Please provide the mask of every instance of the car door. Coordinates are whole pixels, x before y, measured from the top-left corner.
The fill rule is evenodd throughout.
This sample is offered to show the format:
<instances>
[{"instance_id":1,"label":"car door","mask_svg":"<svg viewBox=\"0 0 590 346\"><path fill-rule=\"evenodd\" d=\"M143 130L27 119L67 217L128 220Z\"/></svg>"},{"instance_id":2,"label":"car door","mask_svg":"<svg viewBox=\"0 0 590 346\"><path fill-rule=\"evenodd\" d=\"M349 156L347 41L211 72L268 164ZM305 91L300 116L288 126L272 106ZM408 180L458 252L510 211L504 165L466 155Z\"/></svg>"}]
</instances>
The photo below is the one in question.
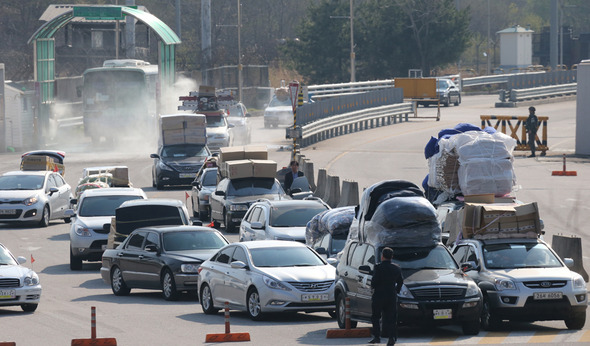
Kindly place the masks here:
<instances>
[{"instance_id":1,"label":"car door","mask_svg":"<svg viewBox=\"0 0 590 346\"><path fill-rule=\"evenodd\" d=\"M240 225L240 241L250 241L255 240L254 235L254 231L251 226L252 222L256 220L260 212L260 208L258 206L254 206L247 212L242 221Z\"/></svg>"},{"instance_id":2,"label":"car door","mask_svg":"<svg viewBox=\"0 0 590 346\"><path fill-rule=\"evenodd\" d=\"M225 288L227 293L228 301L232 304L244 307L246 307L246 298L248 286L248 282L250 282L251 271L244 268L232 268L231 265L232 262L240 261L247 265L249 264L247 255L244 249L238 246L237 245L230 261L230 265L227 271L227 276L225 284Z\"/></svg>"},{"instance_id":3,"label":"car door","mask_svg":"<svg viewBox=\"0 0 590 346\"><path fill-rule=\"evenodd\" d=\"M138 283L141 287L148 288L159 289L161 288L160 281L160 273L162 266L162 255L152 251L147 251L146 248L149 245L156 246L157 249L162 249L158 234L154 232L147 232L145 241L140 251L139 252L137 264L135 266L138 278Z\"/></svg>"},{"instance_id":4,"label":"car door","mask_svg":"<svg viewBox=\"0 0 590 346\"><path fill-rule=\"evenodd\" d=\"M362 247L359 243L355 242L348 246L349 248L346 258L346 265L341 272L340 276L348 289L348 296L350 299L351 314L358 315L358 298L359 292L358 267L362 261L366 247Z\"/></svg>"},{"instance_id":5,"label":"car door","mask_svg":"<svg viewBox=\"0 0 590 346\"><path fill-rule=\"evenodd\" d=\"M224 303L230 299L226 285L227 276L230 266L230 262L236 247L234 246L230 246L218 252L220 253L215 257L215 261L211 263L210 267L211 273L209 282L214 302L215 300L215 306L224 306Z\"/></svg>"},{"instance_id":6,"label":"car door","mask_svg":"<svg viewBox=\"0 0 590 346\"><path fill-rule=\"evenodd\" d=\"M45 191L50 208L50 214L51 219L59 218L60 214L60 204L61 206L59 188L57 192L52 192L51 189L57 189L57 183L52 173L46 177L46 186Z\"/></svg>"},{"instance_id":7,"label":"car door","mask_svg":"<svg viewBox=\"0 0 590 346\"><path fill-rule=\"evenodd\" d=\"M372 312L372 307L371 303L372 297L372 291L371 284L372 274L364 274L359 271L358 276L359 279L358 284L359 285L358 292L358 314L365 316L371 316ZM375 263L375 249L372 245L364 244L363 245L366 249L362 260L361 265L368 266L371 272L373 271Z\"/></svg>"},{"instance_id":8,"label":"car door","mask_svg":"<svg viewBox=\"0 0 590 346\"><path fill-rule=\"evenodd\" d=\"M252 222L257 222L261 224L262 228L251 228L252 240L259 240L272 239L272 237L269 237L268 232L266 231L268 224L267 225L268 215L268 209L258 206L254 212L251 219Z\"/></svg>"},{"instance_id":9,"label":"car door","mask_svg":"<svg viewBox=\"0 0 590 346\"><path fill-rule=\"evenodd\" d=\"M123 278L126 284L131 287L141 287L142 277L138 271L139 265L139 257L142 253L143 245L146 236L145 232L135 232L130 237L123 247L123 248L117 251L117 261L122 273Z\"/></svg>"},{"instance_id":10,"label":"car door","mask_svg":"<svg viewBox=\"0 0 590 346\"><path fill-rule=\"evenodd\" d=\"M55 181L55 184L59 191L58 199L59 203L57 214L56 216L61 217L64 215L65 210L69 208L71 193L71 187L66 183L61 175L55 173L51 175Z\"/></svg>"},{"instance_id":11,"label":"car door","mask_svg":"<svg viewBox=\"0 0 590 346\"><path fill-rule=\"evenodd\" d=\"M211 217L212 220L223 221L223 210L226 196L225 195L227 192L227 188L229 183L229 179L224 179L220 181L216 188L210 197ZM223 195L217 195L217 191L223 192Z\"/></svg>"}]
</instances>

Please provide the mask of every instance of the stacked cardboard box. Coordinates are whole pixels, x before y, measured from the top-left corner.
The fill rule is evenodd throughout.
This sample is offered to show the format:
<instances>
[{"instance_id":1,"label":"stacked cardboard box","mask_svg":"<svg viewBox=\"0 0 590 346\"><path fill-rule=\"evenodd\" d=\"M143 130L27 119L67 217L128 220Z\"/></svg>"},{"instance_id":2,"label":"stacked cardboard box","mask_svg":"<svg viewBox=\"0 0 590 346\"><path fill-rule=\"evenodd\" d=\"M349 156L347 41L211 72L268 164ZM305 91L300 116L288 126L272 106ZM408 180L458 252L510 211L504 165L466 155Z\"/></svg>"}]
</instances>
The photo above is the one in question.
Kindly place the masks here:
<instances>
[{"instance_id":1,"label":"stacked cardboard box","mask_svg":"<svg viewBox=\"0 0 590 346\"><path fill-rule=\"evenodd\" d=\"M268 160L268 152L266 146L251 146L225 147L220 148L219 164L221 176L233 179L252 177L263 177L272 178L276 177L277 165L276 161Z\"/></svg>"},{"instance_id":2,"label":"stacked cardboard box","mask_svg":"<svg viewBox=\"0 0 590 346\"><path fill-rule=\"evenodd\" d=\"M528 204L506 203L494 203L490 204L480 203L466 203L463 209L456 212L462 213L462 234L464 238L488 239L505 238L536 238L541 232L541 227L538 209L536 201Z\"/></svg>"},{"instance_id":3,"label":"stacked cardboard box","mask_svg":"<svg viewBox=\"0 0 590 346\"><path fill-rule=\"evenodd\" d=\"M165 145L183 144L187 143L194 144L206 144L206 116L199 114L176 114L174 115L164 115L160 116L160 126L162 133L161 142Z\"/></svg>"},{"instance_id":4,"label":"stacked cardboard box","mask_svg":"<svg viewBox=\"0 0 590 346\"><path fill-rule=\"evenodd\" d=\"M111 181L111 185L117 187L126 187L131 186L129 177L128 166L102 166L98 167L94 167L84 168L82 176L83 179L89 176L94 175L107 173L112 175Z\"/></svg>"},{"instance_id":5,"label":"stacked cardboard box","mask_svg":"<svg viewBox=\"0 0 590 346\"><path fill-rule=\"evenodd\" d=\"M42 155L27 155L22 158L21 163L21 170L26 171L49 171L58 172L63 175L65 172L65 165L54 162L54 159L48 156Z\"/></svg>"}]
</instances>

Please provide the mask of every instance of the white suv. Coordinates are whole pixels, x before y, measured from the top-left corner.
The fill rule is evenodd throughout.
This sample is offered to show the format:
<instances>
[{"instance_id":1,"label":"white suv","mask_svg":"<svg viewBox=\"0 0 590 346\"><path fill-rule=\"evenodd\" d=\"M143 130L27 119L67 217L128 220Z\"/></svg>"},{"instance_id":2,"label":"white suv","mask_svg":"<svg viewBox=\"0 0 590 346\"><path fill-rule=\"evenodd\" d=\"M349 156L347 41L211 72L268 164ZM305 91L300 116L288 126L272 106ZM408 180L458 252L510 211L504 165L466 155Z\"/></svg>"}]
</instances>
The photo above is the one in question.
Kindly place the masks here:
<instances>
[{"instance_id":1,"label":"white suv","mask_svg":"<svg viewBox=\"0 0 590 346\"><path fill-rule=\"evenodd\" d=\"M573 266L573 260L567 258L562 261L556 253L541 239L500 239L486 240L464 239L453 247L452 253L463 269L479 286L484 296L484 304L481 320L482 328L486 330L496 329L502 320L529 321L564 320L568 329L578 330L583 328L586 318L586 310L588 305L586 284L582 276L567 268Z\"/></svg>"}]
</instances>

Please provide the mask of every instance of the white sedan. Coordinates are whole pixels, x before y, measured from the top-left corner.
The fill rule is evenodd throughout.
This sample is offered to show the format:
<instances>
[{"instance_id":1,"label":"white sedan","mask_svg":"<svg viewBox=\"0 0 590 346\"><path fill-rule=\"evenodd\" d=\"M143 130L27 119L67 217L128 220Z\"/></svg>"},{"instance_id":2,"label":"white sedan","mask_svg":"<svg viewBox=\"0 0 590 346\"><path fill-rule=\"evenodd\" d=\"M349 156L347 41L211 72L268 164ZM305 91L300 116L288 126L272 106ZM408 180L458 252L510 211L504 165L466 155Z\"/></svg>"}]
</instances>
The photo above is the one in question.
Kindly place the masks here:
<instances>
[{"instance_id":1,"label":"white sedan","mask_svg":"<svg viewBox=\"0 0 590 346\"><path fill-rule=\"evenodd\" d=\"M15 258L9 250L4 245L0 244L0 306L20 306L24 312L32 312L36 310L39 303L42 291L38 275L32 270L21 265L26 262L26 258L21 256Z\"/></svg>"},{"instance_id":2,"label":"white sedan","mask_svg":"<svg viewBox=\"0 0 590 346\"><path fill-rule=\"evenodd\" d=\"M314 312L324 311L333 314L335 309L334 291L335 269L310 248L302 243L291 241L266 240L253 242L232 243L219 250L216 254L200 266L198 283L200 303L205 314L214 314L228 302L231 309L246 311L252 320L262 320L264 313L271 312L297 311Z\"/></svg>"}]
</instances>

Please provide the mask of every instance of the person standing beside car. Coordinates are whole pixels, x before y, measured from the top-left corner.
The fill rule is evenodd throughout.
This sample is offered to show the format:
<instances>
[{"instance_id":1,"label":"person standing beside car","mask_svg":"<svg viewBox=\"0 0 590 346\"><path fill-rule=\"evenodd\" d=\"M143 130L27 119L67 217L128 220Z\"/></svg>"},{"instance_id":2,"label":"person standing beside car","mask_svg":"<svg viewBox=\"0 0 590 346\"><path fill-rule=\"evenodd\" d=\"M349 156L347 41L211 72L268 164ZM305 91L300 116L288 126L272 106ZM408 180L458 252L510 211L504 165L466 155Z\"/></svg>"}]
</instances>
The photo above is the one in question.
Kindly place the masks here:
<instances>
[{"instance_id":1,"label":"person standing beside car","mask_svg":"<svg viewBox=\"0 0 590 346\"><path fill-rule=\"evenodd\" d=\"M393 255L393 249L386 247L382 250L381 257L381 263L375 266L374 272L372 277L371 286L373 290L372 299L372 329L373 339L368 342L372 344L380 342L381 332L389 337L387 345L394 345L397 339L397 295L401 290L403 283L403 278L401 268L396 264L391 262Z\"/></svg>"},{"instance_id":2,"label":"person standing beside car","mask_svg":"<svg viewBox=\"0 0 590 346\"><path fill-rule=\"evenodd\" d=\"M298 161L294 160L290 162L290 166L291 170L285 174L284 183L284 187L286 192L289 193L292 184L295 178L299 177L304 176L304 173L298 170L299 165Z\"/></svg>"}]
</instances>

